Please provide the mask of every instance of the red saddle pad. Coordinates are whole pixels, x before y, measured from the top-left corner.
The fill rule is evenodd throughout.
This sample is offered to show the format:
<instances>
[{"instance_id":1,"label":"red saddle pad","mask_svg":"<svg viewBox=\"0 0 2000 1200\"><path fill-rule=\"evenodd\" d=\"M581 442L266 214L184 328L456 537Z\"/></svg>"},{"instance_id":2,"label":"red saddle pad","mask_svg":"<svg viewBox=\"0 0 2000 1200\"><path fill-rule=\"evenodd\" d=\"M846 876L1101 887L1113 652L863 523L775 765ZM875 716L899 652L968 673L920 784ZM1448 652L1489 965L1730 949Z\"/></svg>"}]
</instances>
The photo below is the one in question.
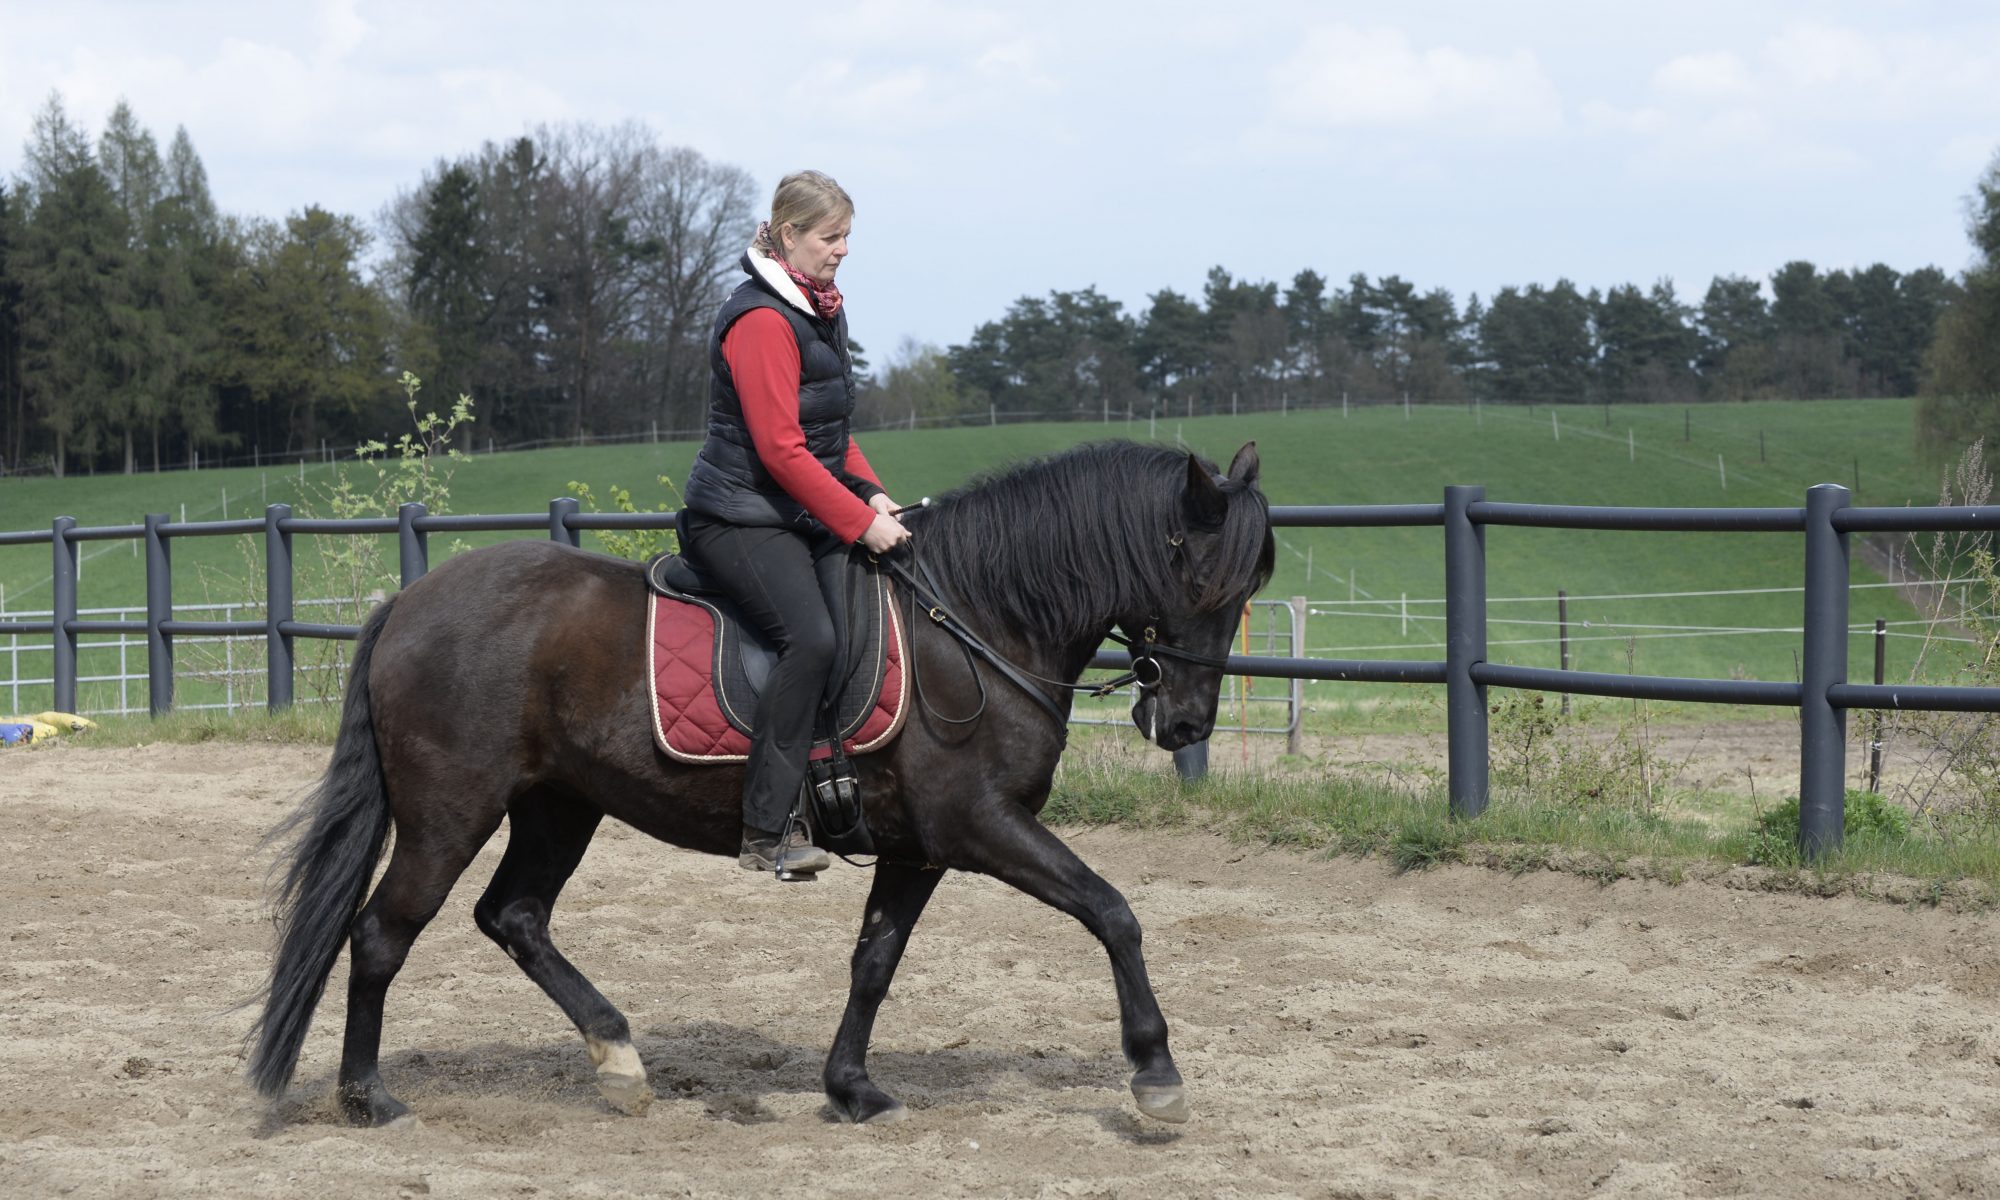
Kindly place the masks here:
<instances>
[{"instance_id":1,"label":"red saddle pad","mask_svg":"<svg viewBox=\"0 0 2000 1200\"><path fill-rule=\"evenodd\" d=\"M651 594L648 615L648 676L653 682L653 721L656 744L675 760L692 764L724 764L746 761L751 738L738 728L754 728L753 713L743 711L747 698L725 697L715 680L716 612L704 604ZM883 606L887 624L879 663L881 681L874 705L860 725L842 744L847 755L863 754L886 746L902 728L906 707L903 666L907 651L902 620L893 602ZM728 704L738 707L725 713Z\"/></svg>"}]
</instances>

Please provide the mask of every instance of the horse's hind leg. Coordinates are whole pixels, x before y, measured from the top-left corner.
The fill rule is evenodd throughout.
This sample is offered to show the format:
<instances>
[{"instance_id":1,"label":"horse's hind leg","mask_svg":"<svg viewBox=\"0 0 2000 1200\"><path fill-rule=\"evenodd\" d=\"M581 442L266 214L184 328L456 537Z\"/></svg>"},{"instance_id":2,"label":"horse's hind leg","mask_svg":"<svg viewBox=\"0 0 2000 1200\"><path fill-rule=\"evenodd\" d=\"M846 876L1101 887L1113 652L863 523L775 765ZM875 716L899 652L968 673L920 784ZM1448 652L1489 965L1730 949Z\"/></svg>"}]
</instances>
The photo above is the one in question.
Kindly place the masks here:
<instances>
[{"instance_id":1,"label":"horse's hind leg","mask_svg":"<svg viewBox=\"0 0 2000 1200\"><path fill-rule=\"evenodd\" d=\"M1167 1026L1149 982L1141 950L1141 928L1124 897L1026 810L1009 807L994 809L992 818L979 821L962 843L972 868L993 876L1078 919L1104 945L1109 955L1119 1002L1124 1053L1136 1070L1130 1085L1143 1115L1178 1124L1188 1118L1183 1082L1169 1051Z\"/></svg>"},{"instance_id":2,"label":"horse's hind leg","mask_svg":"<svg viewBox=\"0 0 2000 1200\"><path fill-rule=\"evenodd\" d=\"M904 1106L872 1083L866 1072L866 1055L874 1021L917 919L943 875L943 871L885 862L878 864L852 961L850 996L823 1074L826 1094L841 1113L857 1123L897 1121L904 1115Z\"/></svg>"},{"instance_id":3,"label":"horse's hind leg","mask_svg":"<svg viewBox=\"0 0 2000 1200\"><path fill-rule=\"evenodd\" d=\"M498 804L483 827L445 828L440 823L408 830L399 826L389 867L351 926L349 994L338 1093L343 1110L356 1123L380 1126L394 1123L409 1115L409 1109L388 1092L379 1075L379 1050L385 993L403 964L413 942L437 912L454 883L498 825Z\"/></svg>"},{"instance_id":4,"label":"horse's hind leg","mask_svg":"<svg viewBox=\"0 0 2000 1200\"><path fill-rule=\"evenodd\" d=\"M578 866L603 813L585 802L569 800L539 789L517 799L509 809L510 835L502 861L474 912L478 927L512 957L527 975L549 995L582 1033L596 1069L599 1091L614 1108L630 1114L643 1113L653 1099L644 1068L631 1042L628 1020L555 948L549 935L550 914L559 892Z\"/></svg>"}]
</instances>

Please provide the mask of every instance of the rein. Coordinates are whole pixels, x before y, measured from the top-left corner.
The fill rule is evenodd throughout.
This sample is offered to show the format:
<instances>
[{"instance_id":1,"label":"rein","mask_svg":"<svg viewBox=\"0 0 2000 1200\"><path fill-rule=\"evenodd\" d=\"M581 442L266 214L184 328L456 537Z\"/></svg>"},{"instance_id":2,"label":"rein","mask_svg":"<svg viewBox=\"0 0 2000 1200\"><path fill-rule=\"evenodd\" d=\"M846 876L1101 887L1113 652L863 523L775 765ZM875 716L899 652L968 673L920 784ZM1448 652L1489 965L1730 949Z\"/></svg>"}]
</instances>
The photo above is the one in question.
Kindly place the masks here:
<instances>
[{"instance_id":1,"label":"rein","mask_svg":"<svg viewBox=\"0 0 2000 1200\"><path fill-rule=\"evenodd\" d=\"M976 654L1031 697L1059 726L1067 727L1067 714L1036 683L1102 698L1129 684L1137 684L1144 691L1159 687L1165 674L1157 659L1162 656L1219 669L1226 667L1226 658L1199 654L1158 642L1156 627L1148 624L1137 640L1109 630L1106 636L1132 652L1132 669L1107 681L1073 682L1047 678L1014 664L989 646L945 605L943 590L918 551L914 534L909 540L909 557L918 570L914 573L894 559L877 557L877 561L910 589L913 617L918 604L924 605L927 616L960 643L969 663ZM976 669L972 672L980 694L979 707L967 718L950 718L936 712L924 701L912 653L909 669L920 703L933 718L953 724L969 724L982 716L986 706L986 691ZM1178 532L1168 540L1177 550L1184 542Z\"/></svg>"}]
</instances>

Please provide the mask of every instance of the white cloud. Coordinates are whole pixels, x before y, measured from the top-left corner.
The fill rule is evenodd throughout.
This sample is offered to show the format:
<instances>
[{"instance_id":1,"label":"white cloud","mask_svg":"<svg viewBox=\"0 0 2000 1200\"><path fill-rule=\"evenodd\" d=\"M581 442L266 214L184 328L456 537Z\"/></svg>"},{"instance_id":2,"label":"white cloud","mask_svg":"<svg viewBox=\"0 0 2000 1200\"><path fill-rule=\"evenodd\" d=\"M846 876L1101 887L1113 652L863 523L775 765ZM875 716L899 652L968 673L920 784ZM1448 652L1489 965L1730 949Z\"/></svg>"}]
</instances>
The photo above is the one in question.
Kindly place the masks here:
<instances>
[{"instance_id":1,"label":"white cloud","mask_svg":"<svg viewBox=\"0 0 2000 1200\"><path fill-rule=\"evenodd\" d=\"M1881 42L1856 31L1815 24L1792 25L1766 43L1764 58L1791 87L1817 88L1832 85L1877 87L1890 72Z\"/></svg>"},{"instance_id":2,"label":"white cloud","mask_svg":"<svg viewBox=\"0 0 2000 1200\"><path fill-rule=\"evenodd\" d=\"M356 0L321 0L314 14L313 25L319 43L315 47L315 57L325 61L335 61L344 58L358 48L373 30L372 26L358 14Z\"/></svg>"},{"instance_id":3,"label":"white cloud","mask_svg":"<svg viewBox=\"0 0 2000 1200\"><path fill-rule=\"evenodd\" d=\"M1651 178L1764 180L1788 174L1849 182L1912 151L1938 165L1961 165L1978 156L1973 143L2000 138L1990 132L2000 125L2000 41L1924 32L1869 32L1817 22L1794 22L1741 51L1715 49L1670 57L1652 72L1644 100L1633 106L1592 99L1580 107L1587 130L1627 141L1626 163L1638 175ZM1881 136L1892 127L1900 131L1894 139Z\"/></svg>"},{"instance_id":4,"label":"white cloud","mask_svg":"<svg viewBox=\"0 0 2000 1200\"><path fill-rule=\"evenodd\" d=\"M1621 108L1600 100L1590 100L1581 105L1579 111L1584 128L1591 131L1608 131L1613 133L1647 135L1659 133L1668 127L1669 116L1657 106L1644 106L1636 108Z\"/></svg>"},{"instance_id":5,"label":"white cloud","mask_svg":"<svg viewBox=\"0 0 2000 1200\"><path fill-rule=\"evenodd\" d=\"M1723 51L1679 56L1662 65L1653 75L1653 86L1661 92L1704 100L1732 99L1748 94L1754 89L1749 70L1741 59L1732 52Z\"/></svg>"},{"instance_id":6,"label":"white cloud","mask_svg":"<svg viewBox=\"0 0 2000 1200\"><path fill-rule=\"evenodd\" d=\"M1562 107L1557 91L1532 53L1521 50L1503 54L1479 54L1444 45L1418 49L1401 30L1338 26L1311 29L1296 52L1269 72L1274 104L1280 117L1303 126L1352 127L1413 125L1439 121L1469 122L1486 131L1539 132L1562 124Z\"/></svg>"}]
</instances>

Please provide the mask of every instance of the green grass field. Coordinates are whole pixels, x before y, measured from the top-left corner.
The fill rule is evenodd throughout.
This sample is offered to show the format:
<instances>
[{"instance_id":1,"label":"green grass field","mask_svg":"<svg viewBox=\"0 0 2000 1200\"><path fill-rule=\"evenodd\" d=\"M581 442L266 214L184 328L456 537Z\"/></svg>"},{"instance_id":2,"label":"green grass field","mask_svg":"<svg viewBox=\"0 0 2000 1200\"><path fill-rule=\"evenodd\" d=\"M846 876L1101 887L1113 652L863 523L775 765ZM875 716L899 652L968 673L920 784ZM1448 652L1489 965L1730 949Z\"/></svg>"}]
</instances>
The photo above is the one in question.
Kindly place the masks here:
<instances>
[{"instance_id":1,"label":"green grass field","mask_svg":"<svg viewBox=\"0 0 2000 1200\"><path fill-rule=\"evenodd\" d=\"M1451 483L1483 483L1490 499L1579 504L1796 506L1813 482L1860 483L1860 504L1934 501L1937 475L1915 459L1907 400L1694 406L1686 440L1681 407L1518 409L1389 406L1180 420L1025 425L865 434L864 449L899 500L939 493L1006 461L1109 435L1177 439L1223 462L1243 440L1259 441L1266 493L1278 504L1431 502ZM1634 534L1489 529L1490 648L1495 661L1556 666L1555 591L1571 594L1572 665L1583 670L1793 679L1796 634L1735 632L1797 626L1802 605L1796 588L1803 556L1797 535ZM1438 530L1281 530L1277 573L1265 597L1307 596L1313 603L1305 648L1315 655L1368 658L1442 658L1442 540ZM233 469L144 475L0 480L0 529L42 528L59 512L88 525L136 523L149 511L192 520L242 516L280 500L323 512L323 493L337 468L368 482L370 467L294 469ZM666 497L654 477L683 478L696 446L670 443L479 455L457 469L450 508L461 513L540 511L575 478L602 493L623 484L648 506ZM182 539L173 543L176 603L254 598L262 560L255 538ZM93 609L143 601L143 562L133 542L85 543L80 604ZM50 567L47 547L0 547L0 596L8 612L48 608ZM1853 621L1912 621L1916 615L1856 558ZM1321 718L1346 717L1415 689L1315 684L1310 699ZM1891 641L1890 678L1906 669L1912 641ZM302 564L300 597L336 588ZM47 675L47 653L19 656L23 675ZM1873 652L1860 634L1850 650L1858 673ZM0 640L0 706L8 706L6 645ZM1724 593L1607 600L1612 595L1668 592ZM85 659L86 676L109 665L109 650ZM450 555L450 538L433 538L432 564ZM300 537L298 554L305 565L317 539ZM241 645L236 656L261 661L255 646ZM1252 652L1286 650L1252 638Z\"/></svg>"}]
</instances>

